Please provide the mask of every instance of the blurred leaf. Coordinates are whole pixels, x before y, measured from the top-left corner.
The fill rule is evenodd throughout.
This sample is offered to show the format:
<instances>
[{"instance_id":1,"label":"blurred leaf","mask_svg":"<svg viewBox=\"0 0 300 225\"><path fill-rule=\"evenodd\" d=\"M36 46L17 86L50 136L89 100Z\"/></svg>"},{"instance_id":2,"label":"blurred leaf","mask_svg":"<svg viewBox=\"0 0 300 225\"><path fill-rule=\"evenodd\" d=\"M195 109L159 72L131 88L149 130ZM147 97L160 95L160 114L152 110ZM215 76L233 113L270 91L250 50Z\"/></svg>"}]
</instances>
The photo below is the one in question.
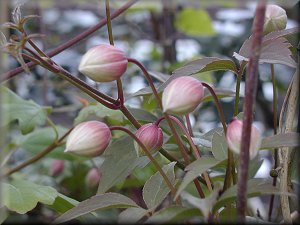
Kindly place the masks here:
<instances>
[{"instance_id":1,"label":"blurred leaf","mask_svg":"<svg viewBox=\"0 0 300 225\"><path fill-rule=\"evenodd\" d=\"M213 88L215 92L215 93L220 100L220 98L231 97L235 97L235 91L233 91L225 89L217 88ZM202 102L214 101L214 98L213 97L207 88L205 88L204 91L204 98L203 96ZM241 98L244 95L240 95Z\"/></svg>"},{"instance_id":2,"label":"blurred leaf","mask_svg":"<svg viewBox=\"0 0 300 225\"><path fill-rule=\"evenodd\" d=\"M92 104L88 106L83 108L79 113L77 117L76 117L74 121L74 125L76 125L80 123L88 120L90 116L94 116L98 117L102 119L107 117L118 121L121 123L123 120L123 114L118 110L113 110L106 107L101 104L97 103L98 104Z\"/></svg>"},{"instance_id":3,"label":"blurred leaf","mask_svg":"<svg viewBox=\"0 0 300 225\"><path fill-rule=\"evenodd\" d=\"M292 57L291 56L292 54L289 48L291 45L285 38L281 37L278 37L280 38L263 40L262 45L262 47L259 60L260 63L281 64L289 66L294 68L296 67L296 63ZM239 52L240 53L234 53L233 55L237 60L242 61L249 61L250 56L252 51L252 36L244 42Z\"/></svg>"},{"instance_id":4,"label":"blurred leaf","mask_svg":"<svg viewBox=\"0 0 300 225\"><path fill-rule=\"evenodd\" d=\"M162 177L159 172L157 172L152 176L151 176L149 180L145 183L143 190L143 198L148 208L149 209L153 209L155 208L163 201L170 191L169 187L167 185ZM175 180L174 167L176 163L177 162L171 162L170 164L163 166L163 170L166 174L172 184L175 185Z\"/></svg>"},{"instance_id":5,"label":"blurred leaf","mask_svg":"<svg viewBox=\"0 0 300 225\"><path fill-rule=\"evenodd\" d=\"M188 219L191 219L195 217L199 217L200 213L198 209L194 208L190 208L179 206L170 206L172 207L165 208L155 213L155 214L148 218L148 220L144 223L149 224L158 224L177 223L182 222Z\"/></svg>"},{"instance_id":6,"label":"blurred leaf","mask_svg":"<svg viewBox=\"0 0 300 225\"><path fill-rule=\"evenodd\" d=\"M78 201L68 197L60 193L59 192L53 204L50 206L48 207L54 209L55 211L61 214L65 212L78 205L79 203Z\"/></svg>"},{"instance_id":7,"label":"blurred leaf","mask_svg":"<svg viewBox=\"0 0 300 225\"><path fill-rule=\"evenodd\" d=\"M287 195L296 197L296 195L294 194L288 193L284 193L280 192L279 188L272 185L272 179L255 178L253 179L248 180L247 189L247 194L248 198L251 197L259 196L269 194L281 195L285 194ZM232 202L236 199L237 195L237 185L234 185L225 191L218 200L214 207L214 211L218 210L221 207Z\"/></svg>"},{"instance_id":8,"label":"blurred leaf","mask_svg":"<svg viewBox=\"0 0 300 225\"><path fill-rule=\"evenodd\" d=\"M293 28L283 30L275 31L274 31L267 34L267 35L263 37L263 41L271 40L272 39L276 39L280 37L287 37L293 35L297 35L299 32L299 28L297 27Z\"/></svg>"},{"instance_id":9,"label":"blurred leaf","mask_svg":"<svg viewBox=\"0 0 300 225\"><path fill-rule=\"evenodd\" d=\"M98 194L86 200L81 202L76 206L60 216L53 222L56 223L61 223L65 222L94 211L97 210L101 210L111 208L121 208L138 207L134 201L133 201L129 198L123 195L116 193L106 193L104 194Z\"/></svg>"},{"instance_id":10,"label":"blurred leaf","mask_svg":"<svg viewBox=\"0 0 300 225\"><path fill-rule=\"evenodd\" d=\"M126 209L119 214L118 223L134 224L136 223L144 216L148 213L148 210L141 208L130 208Z\"/></svg>"},{"instance_id":11,"label":"blurred leaf","mask_svg":"<svg viewBox=\"0 0 300 225\"><path fill-rule=\"evenodd\" d=\"M197 73L211 71L226 70L230 70L236 73L237 69L235 64L232 60L226 59L222 59L215 57L205 57L191 62L187 64L182 67L175 70L167 81L162 84L159 88L159 91L163 91L164 88L173 80L181 76L185 76L192 75Z\"/></svg>"},{"instance_id":12,"label":"blurred leaf","mask_svg":"<svg viewBox=\"0 0 300 225\"><path fill-rule=\"evenodd\" d=\"M20 214L24 214L29 211L35 208L38 202L49 205L53 204L58 194L54 188L48 186L44 186L33 183L29 181L21 180L14 180L10 183L2 183L4 194L2 199L4 204L9 210L14 211Z\"/></svg>"},{"instance_id":13,"label":"blurred leaf","mask_svg":"<svg viewBox=\"0 0 300 225\"><path fill-rule=\"evenodd\" d=\"M204 156L189 164L185 169L185 171L187 171L182 181L182 182L177 190L177 192L175 198L184 190L186 186L201 174L211 168L218 165L220 163L222 163L222 161L216 159L211 157L204 157Z\"/></svg>"},{"instance_id":14,"label":"blurred leaf","mask_svg":"<svg viewBox=\"0 0 300 225\"><path fill-rule=\"evenodd\" d=\"M98 194L104 193L113 186L122 181L138 166L142 167L146 165L149 161L146 157L138 157L136 152L134 148L133 141L130 137L126 136L118 139L114 142L106 149L105 154L105 158L103 163L100 168L102 174L101 181L98 188Z\"/></svg>"},{"instance_id":15,"label":"blurred leaf","mask_svg":"<svg viewBox=\"0 0 300 225\"><path fill-rule=\"evenodd\" d=\"M3 206L1 206L0 209L0 224L1 224L7 219L8 215L7 209Z\"/></svg>"},{"instance_id":16,"label":"blurred leaf","mask_svg":"<svg viewBox=\"0 0 300 225\"><path fill-rule=\"evenodd\" d=\"M254 177L259 169L263 163L264 160L259 158L260 157L256 157L252 160L251 160L250 164L249 162L248 175L249 179L254 178Z\"/></svg>"},{"instance_id":17,"label":"blurred leaf","mask_svg":"<svg viewBox=\"0 0 300 225\"><path fill-rule=\"evenodd\" d=\"M3 86L0 86L0 96L2 96L1 108L2 118L0 121L0 127L5 126L14 121L17 120L19 124L22 134L26 134L32 131L37 126L45 124L47 118L47 114L53 110L49 107L42 107L31 100L24 100L9 89Z\"/></svg>"},{"instance_id":18,"label":"blurred leaf","mask_svg":"<svg viewBox=\"0 0 300 225\"><path fill-rule=\"evenodd\" d=\"M166 74L156 71L148 71L149 75L155 78L161 82L165 82L170 76L171 75Z\"/></svg>"},{"instance_id":19,"label":"blurred leaf","mask_svg":"<svg viewBox=\"0 0 300 225\"><path fill-rule=\"evenodd\" d=\"M212 146L212 139L214 134L217 133L223 133L223 128L219 127L215 128L214 128L207 132L203 134L198 133L196 132L194 133L195 137L192 137L193 142L197 145L208 148L211 148Z\"/></svg>"},{"instance_id":20,"label":"blurred leaf","mask_svg":"<svg viewBox=\"0 0 300 225\"><path fill-rule=\"evenodd\" d=\"M156 116L155 116L149 112L143 109L137 108L129 108L128 106L128 109L132 114L135 118L136 120L146 122L155 122L157 120Z\"/></svg>"},{"instance_id":21,"label":"blurred leaf","mask_svg":"<svg viewBox=\"0 0 300 225\"><path fill-rule=\"evenodd\" d=\"M284 147L299 147L300 145L300 141L299 143L300 138L300 134L299 133L291 132L289 133L279 134L264 138L263 137L262 143L260 149L268 149Z\"/></svg>"},{"instance_id":22,"label":"blurred leaf","mask_svg":"<svg viewBox=\"0 0 300 225\"><path fill-rule=\"evenodd\" d=\"M205 10L190 8L187 7L182 10L178 13L176 14L175 23L175 27L182 32L190 36L194 36L198 37L205 36L212 36L216 34L213 27L212 22L212 21L209 15Z\"/></svg>"},{"instance_id":23,"label":"blurred leaf","mask_svg":"<svg viewBox=\"0 0 300 225\"><path fill-rule=\"evenodd\" d=\"M16 139L16 144L24 149L34 155L40 152L48 146L55 141L55 133L52 127L44 127L46 128L42 128L38 129L31 133L24 136L18 137L17 141ZM65 146L63 145L54 149L54 150L47 154L47 157L56 158L56 159L75 160L84 160L88 158L84 157L83 157L70 154L64 153ZM65 133L67 132L67 129L63 127L57 126L57 129L60 137Z\"/></svg>"},{"instance_id":24,"label":"blurred leaf","mask_svg":"<svg viewBox=\"0 0 300 225\"><path fill-rule=\"evenodd\" d=\"M211 148L212 153L215 158L216 159L221 161L227 159L227 151L228 147L224 132L222 132L222 134L217 133L219 132L215 132L212 139L212 150Z\"/></svg>"}]
</instances>

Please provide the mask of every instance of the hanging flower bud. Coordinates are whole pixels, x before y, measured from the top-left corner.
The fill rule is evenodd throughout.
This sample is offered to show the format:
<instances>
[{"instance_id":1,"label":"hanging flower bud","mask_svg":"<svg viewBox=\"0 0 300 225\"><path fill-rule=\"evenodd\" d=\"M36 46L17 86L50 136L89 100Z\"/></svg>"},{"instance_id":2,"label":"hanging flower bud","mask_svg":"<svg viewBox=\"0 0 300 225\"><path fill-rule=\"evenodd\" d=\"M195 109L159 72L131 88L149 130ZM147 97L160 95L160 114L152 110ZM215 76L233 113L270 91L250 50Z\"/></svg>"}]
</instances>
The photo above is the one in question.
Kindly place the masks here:
<instances>
[{"instance_id":1,"label":"hanging flower bud","mask_svg":"<svg viewBox=\"0 0 300 225\"><path fill-rule=\"evenodd\" d=\"M72 130L67 139L66 148L65 152L70 152L79 155L86 156L90 156L92 157L100 155L104 152L108 145L111 139L111 132L108 126L104 123L97 121L90 121L86 122L83 122L79 124Z\"/></svg>"},{"instance_id":2,"label":"hanging flower bud","mask_svg":"<svg viewBox=\"0 0 300 225\"><path fill-rule=\"evenodd\" d=\"M53 160L50 167L50 171L49 171L51 176L55 176L53 177L60 175L64 168L64 161L62 160Z\"/></svg>"},{"instance_id":3,"label":"hanging flower bud","mask_svg":"<svg viewBox=\"0 0 300 225\"><path fill-rule=\"evenodd\" d=\"M161 129L156 124L150 123L142 126L138 129L135 135L137 136L140 141L144 144L148 151L153 154L154 153L161 148L161 147L163 143L163 133ZM136 142L134 142L135 148L139 155L145 155L144 151L140 145Z\"/></svg>"},{"instance_id":4,"label":"hanging flower bud","mask_svg":"<svg viewBox=\"0 0 300 225\"><path fill-rule=\"evenodd\" d=\"M180 115L189 113L193 111L199 104L203 98L204 94L204 90L201 82L193 77L187 76L182 76L171 81L165 89L162 96L163 111L166 112Z\"/></svg>"},{"instance_id":5,"label":"hanging flower bud","mask_svg":"<svg viewBox=\"0 0 300 225\"><path fill-rule=\"evenodd\" d=\"M79 67L79 71L93 80L99 82L108 82L116 80L123 75L127 68L128 61L123 51L122 51L111 45L101 44L90 49L86 52L81 61Z\"/></svg>"},{"instance_id":6,"label":"hanging flower bud","mask_svg":"<svg viewBox=\"0 0 300 225\"><path fill-rule=\"evenodd\" d=\"M267 5L265 15L264 30L264 34L267 34L273 31L276 31L285 29L287 22L287 18L286 11L282 8L276 5Z\"/></svg>"},{"instance_id":7,"label":"hanging flower bud","mask_svg":"<svg viewBox=\"0 0 300 225\"><path fill-rule=\"evenodd\" d=\"M229 148L234 152L238 154L240 153L241 142L242 136L242 130L243 122L237 119L234 119L228 126L227 131L227 133L226 137ZM249 152L250 159L253 159L257 154L261 144L261 133L259 129L256 126L252 125L251 130L251 136Z\"/></svg>"},{"instance_id":8,"label":"hanging flower bud","mask_svg":"<svg viewBox=\"0 0 300 225\"><path fill-rule=\"evenodd\" d=\"M85 182L87 186L91 189L92 189L98 186L99 183L102 175L100 171L96 168L91 168L93 169L89 170L88 174L86 175Z\"/></svg>"}]
</instances>

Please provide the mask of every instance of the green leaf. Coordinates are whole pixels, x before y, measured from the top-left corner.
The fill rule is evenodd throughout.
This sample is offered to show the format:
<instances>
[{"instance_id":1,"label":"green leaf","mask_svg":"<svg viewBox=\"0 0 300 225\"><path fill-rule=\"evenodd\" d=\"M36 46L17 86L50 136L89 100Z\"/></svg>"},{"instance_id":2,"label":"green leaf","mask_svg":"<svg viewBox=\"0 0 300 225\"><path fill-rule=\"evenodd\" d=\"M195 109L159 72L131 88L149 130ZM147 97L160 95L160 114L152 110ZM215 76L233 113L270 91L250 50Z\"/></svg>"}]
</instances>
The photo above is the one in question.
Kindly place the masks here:
<instances>
[{"instance_id":1,"label":"green leaf","mask_svg":"<svg viewBox=\"0 0 300 225\"><path fill-rule=\"evenodd\" d=\"M145 183L143 190L143 198L148 208L149 209L153 209L157 207L166 197L170 191L170 190L166 183L158 171L152 176L151 176L149 180ZM163 170L166 174L172 184L175 185L175 180L174 167L176 163L177 162L172 162L162 168L164 169Z\"/></svg>"},{"instance_id":2,"label":"green leaf","mask_svg":"<svg viewBox=\"0 0 300 225\"><path fill-rule=\"evenodd\" d=\"M212 148L211 150L213 155L216 159L221 161L227 159L227 151L228 147L224 132L221 133L223 134L219 134L218 132L215 132L212 139Z\"/></svg>"},{"instance_id":3,"label":"green leaf","mask_svg":"<svg viewBox=\"0 0 300 225\"><path fill-rule=\"evenodd\" d=\"M79 204L79 202L78 201L68 197L60 193L59 192L53 204L50 206L49 207L53 209L60 214L65 212L73 208Z\"/></svg>"},{"instance_id":4,"label":"green leaf","mask_svg":"<svg viewBox=\"0 0 300 225\"><path fill-rule=\"evenodd\" d=\"M214 88L212 89L216 92L215 93L220 100L220 98L231 97L235 97L236 93L233 91L225 89L219 88ZM204 90L204 96L202 100L202 102L214 101L214 99L210 92L206 87ZM242 97L244 96L240 94L240 97Z\"/></svg>"},{"instance_id":5,"label":"green leaf","mask_svg":"<svg viewBox=\"0 0 300 225\"><path fill-rule=\"evenodd\" d=\"M260 157L256 157L249 163L248 174L248 178L251 179L249 178L254 178L254 177L259 169L263 163L264 160L259 158Z\"/></svg>"},{"instance_id":6,"label":"green leaf","mask_svg":"<svg viewBox=\"0 0 300 225\"><path fill-rule=\"evenodd\" d=\"M48 146L55 141L55 133L52 127L46 127L44 128L36 129L35 131L31 133L24 136L20 137L19 136L17 140L15 140L16 144L24 149L34 155L40 152ZM56 159L75 160L84 160L89 158L84 157L80 157L75 155L64 153L65 146L63 145L54 149L54 150L47 154L47 157L56 158ZM67 129L59 126L57 128L60 137L65 133L67 132Z\"/></svg>"},{"instance_id":7,"label":"green leaf","mask_svg":"<svg viewBox=\"0 0 300 225\"><path fill-rule=\"evenodd\" d=\"M65 222L94 211L97 210L101 210L111 208L121 208L138 207L134 201L133 201L129 198L123 195L116 193L106 193L104 194L98 194L86 200L81 202L76 206L60 216L53 222L56 223L61 223Z\"/></svg>"},{"instance_id":8,"label":"green leaf","mask_svg":"<svg viewBox=\"0 0 300 225\"><path fill-rule=\"evenodd\" d=\"M259 60L260 63L281 64L294 68L296 67L296 63L292 57L291 56L292 54L290 50L291 45L285 38L281 37L274 39L264 39L262 43L262 47ZM252 50L252 36L244 42L239 52L239 53L234 52L233 56L238 60L241 61L247 61L248 63Z\"/></svg>"},{"instance_id":9,"label":"green leaf","mask_svg":"<svg viewBox=\"0 0 300 225\"><path fill-rule=\"evenodd\" d=\"M158 118L149 112L143 109L135 108L129 108L128 106L128 109L136 119L136 120L146 122L155 122L157 119Z\"/></svg>"},{"instance_id":10,"label":"green leaf","mask_svg":"<svg viewBox=\"0 0 300 225\"><path fill-rule=\"evenodd\" d=\"M247 187L247 194L248 198L251 197L259 196L269 194L281 195L285 194L294 197L297 195L289 193L284 193L280 192L279 188L272 185L272 179L256 178L255 178L253 179L248 180ZM220 208L226 204L228 204L232 202L236 199L237 195L237 185L234 185L225 191L218 200L214 207L214 211L218 210Z\"/></svg>"},{"instance_id":11,"label":"green leaf","mask_svg":"<svg viewBox=\"0 0 300 225\"><path fill-rule=\"evenodd\" d=\"M299 133L291 132L289 133L279 134L264 138L263 137L262 143L260 149L269 149L285 147L299 147L300 145L300 141L299 143L300 138L300 134Z\"/></svg>"},{"instance_id":12,"label":"green leaf","mask_svg":"<svg viewBox=\"0 0 300 225\"><path fill-rule=\"evenodd\" d=\"M224 161L221 161L211 157L205 157L203 156L187 166L185 169L187 172L184 177L182 182L179 187L176 194L175 198L177 198L180 193L184 190L186 186L201 174L211 168L223 162Z\"/></svg>"},{"instance_id":13,"label":"green leaf","mask_svg":"<svg viewBox=\"0 0 300 225\"><path fill-rule=\"evenodd\" d=\"M138 207L140 208L130 208L126 209L119 214L118 223L121 223L132 224L136 223L144 216L150 211L145 209Z\"/></svg>"},{"instance_id":14,"label":"green leaf","mask_svg":"<svg viewBox=\"0 0 300 225\"><path fill-rule=\"evenodd\" d=\"M194 36L198 37L205 36L212 36L216 34L213 27L211 18L210 17L208 13L204 10L191 8L188 7L183 9L183 10L176 14L175 23L175 27L182 32L190 36Z\"/></svg>"},{"instance_id":15,"label":"green leaf","mask_svg":"<svg viewBox=\"0 0 300 225\"><path fill-rule=\"evenodd\" d=\"M102 174L101 181L98 188L98 194L104 193L110 188L118 183L122 181L137 167L142 167L150 161L145 157L138 157L134 147L132 138L127 136L127 137L123 137L118 139L114 142L108 147L105 152L105 158L103 163L100 168Z\"/></svg>"},{"instance_id":16,"label":"green leaf","mask_svg":"<svg viewBox=\"0 0 300 225\"><path fill-rule=\"evenodd\" d=\"M161 224L172 223L176 223L180 222L197 217L198 219L200 212L198 209L194 208L190 208L179 206L170 206L172 207L164 208L157 212L149 218L146 222L146 224Z\"/></svg>"},{"instance_id":17,"label":"green leaf","mask_svg":"<svg viewBox=\"0 0 300 225\"><path fill-rule=\"evenodd\" d=\"M42 107L31 100L24 100L9 89L3 86L0 86L0 96L2 96L1 108L2 118L0 121L0 127L5 126L12 122L17 120L21 130L22 134L26 134L34 130L35 127L41 125L45 124L47 118L47 114L53 110L49 107Z\"/></svg>"},{"instance_id":18,"label":"green leaf","mask_svg":"<svg viewBox=\"0 0 300 225\"><path fill-rule=\"evenodd\" d=\"M44 186L33 183L29 181L21 180L14 180L10 183L2 183L3 187L4 194L2 199L4 204L9 210L14 211L20 214L24 214L29 211L35 208L38 202L49 205L53 204L58 194L54 188L48 186Z\"/></svg>"},{"instance_id":19,"label":"green leaf","mask_svg":"<svg viewBox=\"0 0 300 225\"><path fill-rule=\"evenodd\" d=\"M83 108L79 113L77 117L76 117L74 121L74 125L76 125L82 122L89 120L91 117L95 118L101 118L101 119L105 118L109 118L117 121L121 123L123 120L123 114L118 110L113 110L106 107L101 104L97 103L98 104L92 104L88 106Z\"/></svg>"}]
</instances>

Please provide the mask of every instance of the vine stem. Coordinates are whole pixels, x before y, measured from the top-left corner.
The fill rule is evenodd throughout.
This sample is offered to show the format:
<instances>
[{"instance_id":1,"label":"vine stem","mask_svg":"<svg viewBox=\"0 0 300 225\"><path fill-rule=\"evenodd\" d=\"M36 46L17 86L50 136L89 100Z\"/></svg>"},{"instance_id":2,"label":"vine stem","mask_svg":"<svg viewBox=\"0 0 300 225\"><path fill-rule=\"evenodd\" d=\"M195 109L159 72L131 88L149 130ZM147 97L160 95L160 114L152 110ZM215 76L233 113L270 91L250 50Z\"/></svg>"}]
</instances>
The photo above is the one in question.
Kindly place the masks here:
<instances>
[{"instance_id":1,"label":"vine stem","mask_svg":"<svg viewBox=\"0 0 300 225\"><path fill-rule=\"evenodd\" d=\"M247 202L247 183L248 177L249 155L249 149L251 137L251 133L252 117L254 106L254 101L256 94L257 89L258 71L258 65L263 34L263 27L265 15L266 4L264 0L257 2L256 12L254 20L253 31L252 45L251 49L249 62L246 79L245 90L245 97L243 109L244 113L242 132L242 138L240 154L240 160L238 173L237 194L237 220L241 223L245 223L245 217Z\"/></svg>"},{"instance_id":2,"label":"vine stem","mask_svg":"<svg viewBox=\"0 0 300 225\"><path fill-rule=\"evenodd\" d=\"M110 129L111 131L116 130L120 130L125 132L131 136L142 148L147 156L149 158L156 168L161 175L168 186L174 198L176 194L176 190L167 176L159 164L151 154L146 147L139 139L136 135L126 128L125 127L117 126L111 126ZM180 201L178 197L176 200L177 205L178 204L180 204Z\"/></svg>"},{"instance_id":3,"label":"vine stem","mask_svg":"<svg viewBox=\"0 0 300 225\"><path fill-rule=\"evenodd\" d=\"M70 129L60 138L57 140L56 138L50 145L33 157L29 159L21 164L12 169L9 170L2 175L0 176L8 176L20 170L33 163L37 161L43 157L47 154L54 150L55 148L59 146L71 131L72 131L73 127Z\"/></svg>"},{"instance_id":4,"label":"vine stem","mask_svg":"<svg viewBox=\"0 0 300 225\"><path fill-rule=\"evenodd\" d=\"M271 73L273 88L273 132L275 136L277 133L277 97L276 82L274 68L274 64L270 64ZM270 199L268 215L268 221L271 221L272 214L274 201L275 196L276 195L272 194ZM274 150L274 167L272 168L276 169L278 166L278 150L276 147ZM277 177L275 177L274 176L272 185L275 186L276 186L277 181Z\"/></svg>"},{"instance_id":5,"label":"vine stem","mask_svg":"<svg viewBox=\"0 0 300 225\"><path fill-rule=\"evenodd\" d=\"M46 54L50 57L52 57L60 53L66 49L72 46L95 32L102 27L106 25L107 21L106 17L105 19L101 20L99 23L92 27L86 30L73 38L57 47L48 53ZM0 75L1 82L12 78L18 74L24 71L24 70L21 66L4 73ZM117 17L129 8L139 0L132 0L130 1L129 1L117 10L115 11L111 14L111 19L113 19ZM37 65L37 64L33 62L30 62L25 64L28 66L26 67L31 68Z\"/></svg>"},{"instance_id":6,"label":"vine stem","mask_svg":"<svg viewBox=\"0 0 300 225\"><path fill-rule=\"evenodd\" d=\"M193 141L188 131L182 123L175 117L170 115L170 119L172 120L179 126L186 136L191 147L194 153L196 159L202 158L201 157L200 153ZM207 172L204 172L203 175L207 186L209 190L209 191L213 191L212 184L210 180ZM162 120L163 119L159 119L160 123Z\"/></svg>"}]
</instances>

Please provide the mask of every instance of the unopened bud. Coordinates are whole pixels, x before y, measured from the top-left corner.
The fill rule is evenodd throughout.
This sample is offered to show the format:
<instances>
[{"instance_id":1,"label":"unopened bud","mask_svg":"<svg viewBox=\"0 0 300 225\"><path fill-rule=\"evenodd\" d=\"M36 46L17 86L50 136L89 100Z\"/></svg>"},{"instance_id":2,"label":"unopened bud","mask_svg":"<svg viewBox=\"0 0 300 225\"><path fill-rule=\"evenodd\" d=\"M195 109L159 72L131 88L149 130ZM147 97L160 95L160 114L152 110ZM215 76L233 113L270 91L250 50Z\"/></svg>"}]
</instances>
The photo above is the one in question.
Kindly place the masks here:
<instances>
[{"instance_id":1,"label":"unopened bud","mask_svg":"<svg viewBox=\"0 0 300 225\"><path fill-rule=\"evenodd\" d=\"M163 111L169 113L177 114L181 115L189 113L193 111L200 103L203 98L204 94L204 90L201 82L193 77L187 76L182 76L171 81L165 89L162 96Z\"/></svg>"},{"instance_id":2,"label":"unopened bud","mask_svg":"<svg viewBox=\"0 0 300 225\"><path fill-rule=\"evenodd\" d=\"M236 153L236 154L240 154L241 143L242 137L242 132L243 122L237 119L234 119L228 126L227 131L227 133L226 137L229 149ZM250 159L253 159L257 154L261 144L261 133L259 129L256 126L252 125L251 130L251 136L249 152Z\"/></svg>"},{"instance_id":3,"label":"unopened bud","mask_svg":"<svg viewBox=\"0 0 300 225\"><path fill-rule=\"evenodd\" d=\"M50 171L49 171L51 176L58 176L63 171L64 167L64 161L62 160L53 160L50 167Z\"/></svg>"},{"instance_id":4,"label":"unopened bud","mask_svg":"<svg viewBox=\"0 0 300 225\"><path fill-rule=\"evenodd\" d=\"M287 22L287 18L286 11L282 8L276 5L267 5L265 15L264 30L264 34L267 34L273 31L276 31L285 29Z\"/></svg>"},{"instance_id":5,"label":"unopened bud","mask_svg":"<svg viewBox=\"0 0 300 225\"><path fill-rule=\"evenodd\" d=\"M111 132L109 128L105 123L97 121L89 121L87 122L83 122L77 125L71 132L68 137L66 144L66 148L65 152L70 152L78 155L94 157L102 154L105 150L109 144L111 139Z\"/></svg>"},{"instance_id":6,"label":"unopened bud","mask_svg":"<svg viewBox=\"0 0 300 225\"><path fill-rule=\"evenodd\" d=\"M163 133L161 129L156 124L150 123L142 126L137 130L136 134L135 134L140 141L144 144L148 151L152 154L159 150L161 147L163 143ZM138 143L134 142L135 148L139 155L145 155L144 151Z\"/></svg>"},{"instance_id":7,"label":"unopened bud","mask_svg":"<svg viewBox=\"0 0 300 225\"><path fill-rule=\"evenodd\" d=\"M101 44L90 49L85 53L80 63L79 67L79 71L93 80L99 82L108 82L116 80L123 75L127 68L128 61L123 51L122 51L111 45Z\"/></svg>"},{"instance_id":8,"label":"unopened bud","mask_svg":"<svg viewBox=\"0 0 300 225\"><path fill-rule=\"evenodd\" d=\"M86 175L85 182L87 186L91 189L92 189L98 186L99 183L102 175L100 171L96 168L91 168L93 169L89 170L88 174Z\"/></svg>"}]
</instances>

